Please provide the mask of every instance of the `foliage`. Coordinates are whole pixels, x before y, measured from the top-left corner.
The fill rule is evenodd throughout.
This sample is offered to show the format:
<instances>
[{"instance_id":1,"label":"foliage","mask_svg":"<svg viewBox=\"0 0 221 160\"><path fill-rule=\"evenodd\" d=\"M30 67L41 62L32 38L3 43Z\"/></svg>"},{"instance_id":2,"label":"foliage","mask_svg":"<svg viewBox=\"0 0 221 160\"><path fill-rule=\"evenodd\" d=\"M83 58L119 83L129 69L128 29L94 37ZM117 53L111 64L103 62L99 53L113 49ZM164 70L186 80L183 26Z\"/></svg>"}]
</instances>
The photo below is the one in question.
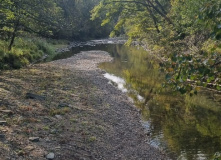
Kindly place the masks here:
<instances>
[{"instance_id":1,"label":"foliage","mask_svg":"<svg viewBox=\"0 0 221 160\"><path fill-rule=\"evenodd\" d=\"M104 13L106 16L103 20L102 25L112 22L116 23L110 36L117 36L120 34L125 32L128 36L128 44L130 44L134 41L140 41L144 46L148 46L148 50L153 50L155 53L160 52L162 59L162 70L168 74L165 77L168 83L173 89L178 90L182 93L196 94L199 86L203 86L220 90L221 88L221 74L220 76L221 65L220 52L221 44L219 40L221 36L221 24L220 16L221 0L191 0L187 1L181 0L172 0L168 1L164 0L147 0L143 1L135 0L102 0L92 11L92 20L97 18ZM159 48L161 50L155 50Z\"/></svg>"},{"instance_id":2,"label":"foliage","mask_svg":"<svg viewBox=\"0 0 221 160\"><path fill-rule=\"evenodd\" d=\"M26 32L34 33L45 36L50 36L60 27L59 25L61 21L62 13L62 11L60 7L58 7L54 0L46 0L48 1L40 0L35 0L31 1L27 0L1 0L1 4L0 8L1 18L0 24L1 32L5 37L6 40L9 39L10 43L8 47L9 51L11 49L14 42L15 37L25 31Z\"/></svg>"},{"instance_id":3,"label":"foliage","mask_svg":"<svg viewBox=\"0 0 221 160\"><path fill-rule=\"evenodd\" d=\"M66 39L78 39L78 40L104 37L108 35L110 27L102 27L99 24L101 20L90 21L90 11L100 0L90 0L92 1L84 0L31 0L0 0L0 40L2 44L0 49L1 59L1 68L18 68L36 60L44 54L51 54L54 52L54 48L45 41L37 40L34 37L38 36L47 38ZM30 37L30 35L34 36L28 40L24 37Z\"/></svg>"},{"instance_id":4,"label":"foliage","mask_svg":"<svg viewBox=\"0 0 221 160\"><path fill-rule=\"evenodd\" d=\"M89 0L91 1L85 0L62 0L64 1L59 1L58 4L62 9L64 12L64 18L63 16L64 22L62 28L56 33L56 37L59 38L74 39L83 40L87 40L91 38L96 38L107 37L109 32L110 32L110 28L109 26L103 27L100 26L101 20L99 19L92 21L90 19L90 12L89 12L95 5L99 3L100 0Z\"/></svg>"},{"instance_id":5,"label":"foliage","mask_svg":"<svg viewBox=\"0 0 221 160\"><path fill-rule=\"evenodd\" d=\"M55 48L49 43L44 39L40 38L16 38L15 44L9 52L7 48L7 43L4 41L0 41L0 69L7 69L16 68L20 68L29 64L32 62L34 62L42 57L44 54L49 55L54 53L55 52Z\"/></svg>"}]
</instances>

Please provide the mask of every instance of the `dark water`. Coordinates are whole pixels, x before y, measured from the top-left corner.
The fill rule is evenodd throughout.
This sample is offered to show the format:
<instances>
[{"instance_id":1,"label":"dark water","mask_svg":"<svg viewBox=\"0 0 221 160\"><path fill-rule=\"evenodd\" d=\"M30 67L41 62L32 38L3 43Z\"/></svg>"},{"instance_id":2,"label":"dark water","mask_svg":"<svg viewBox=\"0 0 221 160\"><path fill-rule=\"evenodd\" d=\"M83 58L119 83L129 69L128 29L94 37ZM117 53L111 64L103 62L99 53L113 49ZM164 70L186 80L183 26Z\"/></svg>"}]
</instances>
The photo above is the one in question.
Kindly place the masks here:
<instances>
[{"instance_id":1,"label":"dark water","mask_svg":"<svg viewBox=\"0 0 221 160\"><path fill-rule=\"evenodd\" d=\"M128 47L121 45L98 45L100 46L93 47L89 46L76 48L69 52L54 57L54 59L66 58L83 50L104 50L109 52L114 57L114 61L112 62L100 64L100 67L110 73L105 75L117 83L123 83L125 91L133 100L136 106L142 110L142 122L150 139L149 144L161 149L170 155L173 159L184 160L201 160L214 159L214 154L217 152L221 152L221 95L210 91L201 90L199 94L192 97L173 92L166 88L161 87L164 80L164 73L160 72L157 60L155 59L146 52L132 47Z\"/></svg>"}]
</instances>

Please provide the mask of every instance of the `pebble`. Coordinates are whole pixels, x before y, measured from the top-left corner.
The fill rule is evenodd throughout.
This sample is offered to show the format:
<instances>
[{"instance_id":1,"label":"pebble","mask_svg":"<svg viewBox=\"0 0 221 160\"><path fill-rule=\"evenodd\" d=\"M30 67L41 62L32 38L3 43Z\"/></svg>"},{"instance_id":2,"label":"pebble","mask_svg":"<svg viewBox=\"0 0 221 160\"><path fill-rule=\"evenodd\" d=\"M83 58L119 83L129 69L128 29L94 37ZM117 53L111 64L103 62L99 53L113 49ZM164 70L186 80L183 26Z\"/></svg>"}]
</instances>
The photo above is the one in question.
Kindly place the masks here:
<instances>
[{"instance_id":1,"label":"pebble","mask_svg":"<svg viewBox=\"0 0 221 160\"><path fill-rule=\"evenodd\" d=\"M41 138L37 137L31 137L30 136L29 141L34 142L39 142L39 139Z\"/></svg>"},{"instance_id":2,"label":"pebble","mask_svg":"<svg viewBox=\"0 0 221 160\"><path fill-rule=\"evenodd\" d=\"M54 153L50 153L45 157L50 160L51 160L55 158L55 154Z\"/></svg>"},{"instance_id":3,"label":"pebble","mask_svg":"<svg viewBox=\"0 0 221 160\"><path fill-rule=\"evenodd\" d=\"M4 134L0 134L0 139L5 139L5 135Z\"/></svg>"},{"instance_id":4,"label":"pebble","mask_svg":"<svg viewBox=\"0 0 221 160\"><path fill-rule=\"evenodd\" d=\"M60 115L56 115L54 116L58 119L62 119L62 116Z\"/></svg>"},{"instance_id":5,"label":"pebble","mask_svg":"<svg viewBox=\"0 0 221 160\"><path fill-rule=\"evenodd\" d=\"M57 132L57 130L55 129L53 129L49 132L52 134L56 134Z\"/></svg>"}]
</instances>

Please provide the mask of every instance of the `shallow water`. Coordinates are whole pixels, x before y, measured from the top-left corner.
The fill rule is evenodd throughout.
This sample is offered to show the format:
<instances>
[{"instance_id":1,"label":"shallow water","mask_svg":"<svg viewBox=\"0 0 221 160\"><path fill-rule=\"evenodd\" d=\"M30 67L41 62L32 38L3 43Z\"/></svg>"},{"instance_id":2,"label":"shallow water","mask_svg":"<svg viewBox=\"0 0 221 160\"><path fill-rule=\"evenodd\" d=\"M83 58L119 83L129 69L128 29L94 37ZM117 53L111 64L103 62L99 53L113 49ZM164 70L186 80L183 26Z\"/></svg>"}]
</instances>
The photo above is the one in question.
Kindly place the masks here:
<instances>
[{"instance_id":1,"label":"shallow water","mask_svg":"<svg viewBox=\"0 0 221 160\"><path fill-rule=\"evenodd\" d=\"M182 95L178 93L172 92L168 89L161 86L164 81L164 73L160 72L158 62L146 52L133 47L127 47L122 45L110 44L101 44L103 45L78 47L74 48L69 52L60 54L53 58L54 60L69 57L81 51L94 50L103 50L109 52L114 57L114 61L100 64L100 68L104 69L108 73L103 75L110 80L119 89L126 93L131 97L138 108L142 110L142 123L145 128L146 132L149 137L148 143L168 153L173 159L184 160L201 160L214 159L213 155L217 152L221 152L221 96L213 92L202 90L198 95L191 97L187 95Z\"/></svg>"}]
</instances>

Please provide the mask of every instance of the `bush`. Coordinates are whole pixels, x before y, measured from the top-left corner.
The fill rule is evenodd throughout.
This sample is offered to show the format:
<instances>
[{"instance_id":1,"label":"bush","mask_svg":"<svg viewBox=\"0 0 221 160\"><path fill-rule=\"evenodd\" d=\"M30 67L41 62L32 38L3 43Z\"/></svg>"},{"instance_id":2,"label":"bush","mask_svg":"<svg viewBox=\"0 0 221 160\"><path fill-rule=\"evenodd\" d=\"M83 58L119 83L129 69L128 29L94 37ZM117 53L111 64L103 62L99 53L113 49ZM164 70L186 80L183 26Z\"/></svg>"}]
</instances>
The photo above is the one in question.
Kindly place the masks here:
<instances>
[{"instance_id":1,"label":"bush","mask_svg":"<svg viewBox=\"0 0 221 160\"><path fill-rule=\"evenodd\" d=\"M10 52L7 49L8 43L5 41L0 41L0 69L8 69L13 68L17 69L27 65L31 63L40 59L44 54L51 55L55 52L55 50L51 43L50 45L45 39L37 38L28 38L22 37L24 38L17 38L15 39L15 43L13 47Z\"/></svg>"}]
</instances>

